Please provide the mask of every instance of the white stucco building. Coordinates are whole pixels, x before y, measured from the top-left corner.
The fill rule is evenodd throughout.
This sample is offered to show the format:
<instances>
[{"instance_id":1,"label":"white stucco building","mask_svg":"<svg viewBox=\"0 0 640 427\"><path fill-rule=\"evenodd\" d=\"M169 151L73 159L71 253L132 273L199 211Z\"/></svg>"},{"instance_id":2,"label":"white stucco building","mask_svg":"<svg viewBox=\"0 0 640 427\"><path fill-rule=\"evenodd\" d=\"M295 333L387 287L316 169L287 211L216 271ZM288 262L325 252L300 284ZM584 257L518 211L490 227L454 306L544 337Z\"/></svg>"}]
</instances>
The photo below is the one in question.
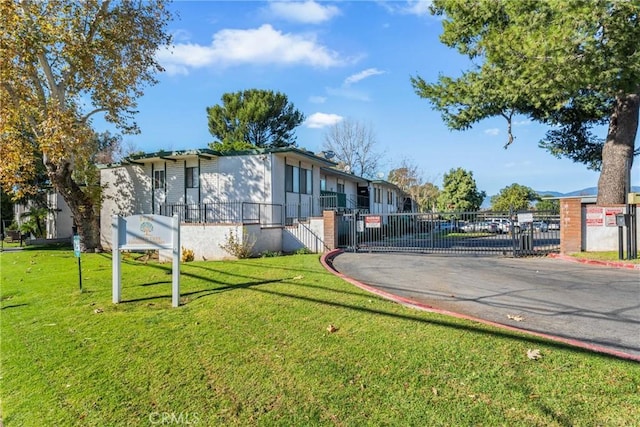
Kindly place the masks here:
<instances>
[{"instance_id":1,"label":"white stucco building","mask_svg":"<svg viewBox=\"0 0 640 427\"><path fill-rule=\"evenodd\" d=\"M111 219L113 215L156 214L171 216L178 215L182 224L182 236L193 236L200 243L192 245L207 258L221 257L211 243L224 235L224 231L207 228L215 225L248 229L259 237L256 246L264 250L294 250L304 246L315 251L322 251L321 232L312 219L320 219L324 209L358 209L374 212L394 212L398 209L387 202L400 200L397 187L382 181L371 182L363 178L333 169L335 162L298 148L279 148L220 153L209 149L150 153L128 157L123 163L101 169L101 183L104 187L101 214L101 242L104 248L111 247ZM370 195L373 190L390 198L380 202ZM218 237L204 238L204 234Z\"/></svg>"}]
</instances>

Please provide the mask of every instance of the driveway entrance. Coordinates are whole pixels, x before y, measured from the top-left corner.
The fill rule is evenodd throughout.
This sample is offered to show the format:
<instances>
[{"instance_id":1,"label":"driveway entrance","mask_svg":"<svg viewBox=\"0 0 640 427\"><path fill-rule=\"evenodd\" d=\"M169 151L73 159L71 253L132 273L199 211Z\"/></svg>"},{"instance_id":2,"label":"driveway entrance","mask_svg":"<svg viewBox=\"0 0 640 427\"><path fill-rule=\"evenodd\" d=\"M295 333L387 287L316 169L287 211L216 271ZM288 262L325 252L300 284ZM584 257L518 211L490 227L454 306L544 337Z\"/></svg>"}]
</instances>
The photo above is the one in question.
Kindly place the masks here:
<instances>
[{"instance_id":1,"label":"driveway entrance","mask_svg":"<svg viewBox=\"0 0 640 427\"><path fill-rule=\"evenodd\" d=\"M598 347L608 352L623 354L640 361L640 271L587 265L549 258L505 258L499 257L402 254L363 253L341 253L334 257L331 264L338 272L383 291L434 307L542 334L549 334L567 340L576 340L588 346Z\"/></svg>"}]
</instances>

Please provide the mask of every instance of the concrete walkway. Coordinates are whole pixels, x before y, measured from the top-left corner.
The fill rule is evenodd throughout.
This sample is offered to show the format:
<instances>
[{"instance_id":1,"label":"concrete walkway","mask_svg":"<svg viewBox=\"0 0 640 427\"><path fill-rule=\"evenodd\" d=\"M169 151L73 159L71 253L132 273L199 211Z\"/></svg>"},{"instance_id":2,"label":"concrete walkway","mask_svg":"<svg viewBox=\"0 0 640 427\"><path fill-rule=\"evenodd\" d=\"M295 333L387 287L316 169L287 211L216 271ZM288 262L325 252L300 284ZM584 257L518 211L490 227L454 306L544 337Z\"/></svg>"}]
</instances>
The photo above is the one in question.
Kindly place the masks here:
<instances>
[{"instance_id":1,"label":"concrete walkway","mask_svg":"<svg viewBox=\"0 0 640 427\"><path fill-rule=\"evenodd\" d=\"M640 361L640 270L626 269L589 265L549 258L517 258L457 256L387 253L340 253L329 255L329 266L348 277L386 293L405 298L426 309L431 307L548 336L563 342L629 359Z\"/></svg>"}]
</instances>

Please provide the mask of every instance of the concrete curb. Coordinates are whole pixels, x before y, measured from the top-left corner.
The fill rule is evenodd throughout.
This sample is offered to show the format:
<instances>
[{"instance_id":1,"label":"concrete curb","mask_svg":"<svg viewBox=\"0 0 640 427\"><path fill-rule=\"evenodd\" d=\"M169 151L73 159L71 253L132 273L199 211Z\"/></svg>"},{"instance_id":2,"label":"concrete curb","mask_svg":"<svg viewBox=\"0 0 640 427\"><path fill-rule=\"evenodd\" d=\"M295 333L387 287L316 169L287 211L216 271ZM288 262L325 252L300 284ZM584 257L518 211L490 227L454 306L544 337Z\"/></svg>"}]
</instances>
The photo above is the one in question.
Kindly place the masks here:
<instances>
[{"instance_id":1,"label":"concrete curb","mask_svg":"<svg viewBox=\"0 0 640 427\"><path fill-rule=\"evenodd\" d=\"M640 362L640 356L614 350L577 340L564 338L548 334L535 332L462 314L442 309L418 302L411 299L395 295L378 289L360 282L336 270L333 266L332 262L333 258L343 252L340 248L332 251L324 253L321 257L321 262L325 269L335 275L359 288L386 299L403 305L409 307L424 311L450 316L483 324L514 332L521 333L537 337L542 338L587 350L597 353L605 354L627 360Z\"/></svg>"},{"instance_id":2,"label":"concrete curb","mask_svg":"<svg viewBox=\"0 0 640 427\"><path fill-rule=\"evenodd\" d=\"M606 267L617 268L640 270L640 264L629 263L622 261L605 261L586 259L577 258L565 255L559 254L549 254L548 257L550 258L559 259L564 261L575 262L589 265L593 265Z\"/></svg>"}]
</instances>

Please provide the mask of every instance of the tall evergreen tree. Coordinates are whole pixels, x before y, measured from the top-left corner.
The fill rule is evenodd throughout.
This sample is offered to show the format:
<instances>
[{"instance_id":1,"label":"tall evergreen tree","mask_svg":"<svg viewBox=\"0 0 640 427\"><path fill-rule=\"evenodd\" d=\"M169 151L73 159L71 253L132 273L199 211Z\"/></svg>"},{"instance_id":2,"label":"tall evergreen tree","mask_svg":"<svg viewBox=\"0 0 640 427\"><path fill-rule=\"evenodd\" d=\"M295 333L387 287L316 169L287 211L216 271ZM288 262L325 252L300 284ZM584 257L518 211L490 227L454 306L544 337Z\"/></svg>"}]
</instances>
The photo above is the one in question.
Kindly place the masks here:
<instances>
[{"instance_id":1,"label":"tall evergreen tree","mask_svg":"<svg viewBox=\"0 0 640 427\"><path fill-rule=\"evenodd\" d=\"M220 151L239 150L251 148L274 148L291 147L296 145L294 129L304 121L304 115L289 102L287 96L281 93L267 90L250 89L233 93L226 93L221 97L222 105L216 105L207 108L209 131L217 140L210 144L212 148Z\"/></svg>"},{"instance_id":2,"label":"tall evergreen tree","mask_svg":"<svg viewBox=\"0 0 640 427\"><path fill-rule=\"evenodd\" d=\"M462 130L485 118L499 116L506 118L509 138L505 147L513 142L512 119L519 113L553 128L539 145L557 156L565 156L601 170L598 186L598 204L624 203L626 176L634 157L640 107L640 17L638 0L621 1L615 0L568 1L479 0L471 3L456 0L434 0L430 11L443 17L442 42L472 59L477 65L457 78L441 76L436 83L429 83L417 76L410 79L417 94L429 100L451 129ZM592 131L594 126L607 123L608 131L605 140L597 139Z\"/></svg>"}]
</instances>

